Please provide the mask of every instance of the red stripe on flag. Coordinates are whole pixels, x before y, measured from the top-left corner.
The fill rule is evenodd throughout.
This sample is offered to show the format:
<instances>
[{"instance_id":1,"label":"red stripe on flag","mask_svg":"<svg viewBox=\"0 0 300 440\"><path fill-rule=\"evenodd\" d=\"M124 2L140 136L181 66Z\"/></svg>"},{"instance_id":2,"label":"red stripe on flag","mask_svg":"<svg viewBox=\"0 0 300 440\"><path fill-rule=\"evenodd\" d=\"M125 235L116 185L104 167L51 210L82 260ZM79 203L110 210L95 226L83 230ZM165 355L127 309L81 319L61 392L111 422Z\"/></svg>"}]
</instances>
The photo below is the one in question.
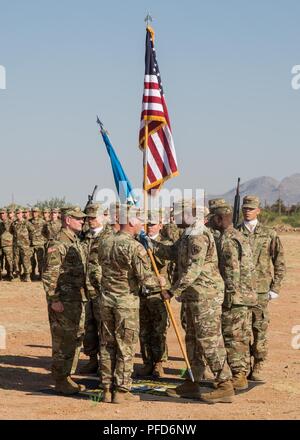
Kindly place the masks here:
<instances>
[{"instance_id":1,"label":"red stripe on flag","mask_svg":"<svg viewBox=\"0 0 300 440\"><path fill-rule=\"evenodd\" d=\"M163 126L157 133L161 141L164 146L169 163L172 174L173 173L177 171L177 165L174 159L173 154L171 149L167 138L164 131Z\"/></svg>"},{"instance_id":2,"label":"red stripe on flag","mask_svg":"<svg viewBox=\"0 0 300 440\"><path fill-rule=\"evenodd\" d=\"M166 170L165 165L158 151L152 136L150 136L148 142L148 147L150 150L158 168L160 171L163 177L167 175L168 175L167 168Z\"/></svg>"}]
</instances>

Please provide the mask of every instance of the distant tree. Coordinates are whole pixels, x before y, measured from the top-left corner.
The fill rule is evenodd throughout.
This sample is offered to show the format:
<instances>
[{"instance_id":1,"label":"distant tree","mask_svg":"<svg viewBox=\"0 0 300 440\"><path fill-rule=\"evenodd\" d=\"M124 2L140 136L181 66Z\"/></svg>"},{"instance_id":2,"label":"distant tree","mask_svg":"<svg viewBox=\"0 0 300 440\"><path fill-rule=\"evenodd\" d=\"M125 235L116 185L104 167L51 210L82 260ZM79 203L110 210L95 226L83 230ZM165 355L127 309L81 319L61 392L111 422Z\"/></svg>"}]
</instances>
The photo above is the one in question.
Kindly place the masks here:
<instances>
[{"instance_id":1,"label":"distant tree","mask_svg":"<svg viewBox=\"0 0 300 440\"><path fill-rule=\"evenodd\" d=\"M54 197L49 200L41 201L37 201L35 205L41 209L49 208L50 209L57 208L61 208L65 206L71 204L68 202L66 202L65 197L61 198L58 197Z\"/></svg>"},{"instance_id":2,"label":"distant tree","mask_svg":"<svg viewBox=\"0 0 300 440\"><path fill-rule=\"evenodd\" d=\"M271 211L274 212L281 214L285 214L287 209L285 205L284 204L283 200L279 198L271 207Z\"/></svg>"}]
</instances>

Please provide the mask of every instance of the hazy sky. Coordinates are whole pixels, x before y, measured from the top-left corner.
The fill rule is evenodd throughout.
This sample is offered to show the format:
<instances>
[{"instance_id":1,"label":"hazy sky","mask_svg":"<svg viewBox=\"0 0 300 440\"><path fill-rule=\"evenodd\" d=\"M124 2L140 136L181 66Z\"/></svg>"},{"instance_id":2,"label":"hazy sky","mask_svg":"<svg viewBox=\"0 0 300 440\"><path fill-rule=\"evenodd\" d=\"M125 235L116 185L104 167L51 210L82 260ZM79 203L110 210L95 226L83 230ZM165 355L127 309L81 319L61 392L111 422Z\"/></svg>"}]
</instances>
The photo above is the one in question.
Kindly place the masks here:
<instances>
[{"instance_id":1,"label":"hazy sky","mask_svg":"<svg viewBox=\"0 0 300 440\"><path fill-rule=\"evenodd\" d=\"M110 165L104 145L95 122L97 113L102 118L121 161L134 186L140 186L142 179L142 154L137 147L143 85L145 28L144 17L149 9L154 19L153 26L156 32L156 49L172 126L180 176L167 183L166 187L205 188L208 193L223 193L233 186L238 175L244 180L263 175L268 175L280 179L300 170L299 130L300 92L291 88L291 68L300 62L300 2L296 0L205 0L172 1L168 0L80 0L8 0L0 0L0 64L6 68L7 89L0 92L0 206L9 204L13 192L16 202L23 204L56 196L65 196L69 201L83 203L95 184L104 187L114 187Z\"/></svg>"}]
</instances>

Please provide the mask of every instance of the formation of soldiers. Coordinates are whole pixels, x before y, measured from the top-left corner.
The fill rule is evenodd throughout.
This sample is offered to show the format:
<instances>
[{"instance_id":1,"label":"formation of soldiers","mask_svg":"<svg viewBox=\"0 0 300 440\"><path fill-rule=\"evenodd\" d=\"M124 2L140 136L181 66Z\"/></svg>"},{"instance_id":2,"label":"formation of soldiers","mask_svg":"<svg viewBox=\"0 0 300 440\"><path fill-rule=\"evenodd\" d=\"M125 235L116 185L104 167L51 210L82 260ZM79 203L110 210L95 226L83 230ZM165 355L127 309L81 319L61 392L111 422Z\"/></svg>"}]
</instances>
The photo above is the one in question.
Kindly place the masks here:
<instances>
[{"instance_id":1,"label":"formation of soldiers","mask_svg":"<svg viewBox=\"0 0 300 440\"><path fill-rule=\"evenodd\" d=\"M44 263L45 247L47 242L50 238L54 238L61 228L61 221L59 220L60 210L56 209L51 210L46 207L42 212L37 206L31 209L21 208L15 209L11 208L7 208L0 209L0 279L2 279L2 274L5 270L6 274L4 278L9 281L13 281L18 278L25 282L37 280L41 280L43 263Z\"/></svg>"},{"instance_id":2,"label":"formation of soldiers","mask_svg":"<svg viewBox=\"0 0 300 440\"><path fill-rule=\"evenodd\" d=\"M38 239L37 230L43 231L42 221L37 214L31 221L16 218L29 233L23 232L22 251L16 252L17 245L12 241L13 255L25 256L24 243L31 259L35 258L47 297L53 356L52 371L57 392L74 395L85 388L70 377L76 371L82 343L89 362L81 369L80 373L98 373L103 390L103 402L119 403L138 399L131 391L134 355L139 338L144 365L134 373L140 376L164 377L164 362L169 358L166 339L169 322L164 302L174 299L181 303L181 323L185 333L186 350L195 381L187 377L179 387L166 390L169 396L198 399L208 403L231 402L236 391L248 389L248 379L265 383L263 368L267 356L268 302L278 297L285 272L284 254L281 242L275 231L259 223L260 203L256 196L249 195L243 198L242 210L244 219L237 230L232 225L232 207L223 199L210 200L204 220L198 219L195 200L182 200L174 205L173 217L165 224L163 211L150 211L147 216L147 246L152 250L160 275L156 277L140 236L144 221L140 211L134 207L116 204L106 210L98 203L89 204L84 213L79 207L66 207L61 213L61 228L47 227L46 244ZM210 371L214 379L214 390L203 393L199 384ZM19 227L6 226L7 219L1 219L1 236L6 244L7 230L14 231ZM9 258L1 242L8 278L11 272L6 262ZM23 263L25 280L28 272Z\"/></svg>"}]
</instances>

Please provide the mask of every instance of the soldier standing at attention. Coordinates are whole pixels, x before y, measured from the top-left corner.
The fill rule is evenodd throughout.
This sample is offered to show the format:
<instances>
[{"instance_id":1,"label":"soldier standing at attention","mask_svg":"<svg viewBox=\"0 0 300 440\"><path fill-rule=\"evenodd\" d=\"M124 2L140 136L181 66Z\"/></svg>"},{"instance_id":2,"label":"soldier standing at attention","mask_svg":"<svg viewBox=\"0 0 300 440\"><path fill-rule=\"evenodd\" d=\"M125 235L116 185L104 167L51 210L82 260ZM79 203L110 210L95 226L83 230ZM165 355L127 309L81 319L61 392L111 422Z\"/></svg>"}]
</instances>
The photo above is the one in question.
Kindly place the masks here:
<instances>
[{"instance_id":1,"label":"soldier standing at attention","mask_svg":"<svg viewBox=\"0 0 300 440\"><path fill-rule=\"evenodd\" d=\"M100 324L100 304L101 282L101 267L98 260L98 250L103 240L111 235L109 226L103 224L103 211L102 206L98 203L92 203L86 209L87 221L89 228L85 234L83 241L86 249L87 266L86 275L86 283L88 295L88 301L85 306L85 333L83 342L84 354L90 358L88 363L80 369L80 374L90 374L97 373L99 366L98 357L100 353L100 341L99 337L101 329Z\"/></svg>"},{"instance_id":2,"label":"soldier standing at attention","mask_svg":"<svg viewBox=\"0 0 300 440\"><path fill-rule=\"evenodd\" d=\"M52 341L52 374L55 381L55 390L63 394L76 394L84 389L83 385L78 385L72 380L71 375L76 369L84 333L85 302L87 301L85 281L85 275L86 259L84 250L78 237L82 227L85 215L78 206L64 210L63 216L63 227L55 240L49 241L46 252L45 265L42 277L48 304L48 310Z\"/></svg>"},{"instance_id":3,"label":"soldier standing at attention","mask_svg":"<svg viewBox=\"0 0 300 440\"><path fill-rule=\"evenodd\" d=\"M11 232L13 235L13 243L15 262L15 268L19 270L20 276L21 278L21 272L23 268L23 281L28 282L30 281L31 264L30 260L32 251L30 246L35 232L33 225L29 222L23 218L23 211L20 207L16 212L17 219L12 223L11 228Z\"/></svg>"},{"instance_id":4,"label":"soldier standing at attention","mask_svg":"<svg viewBox=\"0 0 300 440\"><path fill-rule=\"evenodd\" d=\"M166 362L168 358L167 337L167 331L169 323L167 311L161 295L161 287L157 292L153 291L151 295L140 299L140 331L139 336L142 356L144 365L138 373L139 376L152 376L158 378L162 378L164 373L163 366L163 362ZM161 232L163 226L162 221L162 212L153 210L148 212L148 234L151 239L167 244L172 243L162 237ZM159 272L167 281L168 277L168 262L158 258L154 255Z\"/></svg>"},{"instance_id":5,"label":"soldier standing at attention","mask_svg":"<svg viewBox=\"0 0 300 440\"><path fill-rule=\"evenodd\" d=\"M248 388L247 376L250 365L251 320L253 307L257 304L256 281L255 267L254 267L252 251L248 242L238 230L234 229L232 221L232 208L228 205L214 209L214 222L221 233L218 243L219 265L220 271L225 284L225 293L222 314L222 329L227 355L228 363L231 369L233 377L233 385L236 390L243 390Z\"/></svg>"},{"instance_id":6,"label":"soldier standing at attention","mask_svg":"<svg viewBox=\"0 0 300 440\"><path fill-rule=\"evenodd\" d=\"M10 231L11 226L12 222L8 217L7 210L2 208L0 211L0 250L2 254L3 263L6 270L8 282L13 280L13 236ZM0 271L0 280L1 278L1 269ZM2 270L2 264L1 267Z\"/></svg>"},{"instance_id":7,"label":"soldier standing at attention","mask_svg":"<svg viewBox=\"0 0 300 440\"><path fill-rule=\"evenodd\" d=\"M221 331L221 315L220 292L224 292L224 284L219 272L215 242L211 232L204 226L202 221L197 216L195 200L184 199L174 205L174 213L176 224L184 231L179 240L170 246L154 241L154 253L161 258L176 260L178 273L176 281L169 290L163 292L165 299L174 296L185 304L185 313L186 343L187 353L195 380L186 379L184 383L176 388L168 390L168 395L175 397L184 397L200 399L208 403L219 403L231 402L234 395L234 389L231 381L232 375L226 359L226 352ZM202 379L205 369L204 358L216 380L216 390L206 393L201 393L199 383Z\"/></svg>"},{"instance_id":8,"label":"soldier standing at attention","mask_svg":"<svg viewBox=\"0 0 300 440\"><path fill-rule=\"evenodd\" d=\"M111 235L99 248L99 260L102 270L100 310L101 316L101 346L100 350L102 382L104 387L103 401L119 404L128 401L140 400L130 393L132 380L133 362L138 337L139 325L139 294L143 285L145 294L150 293L150 289L156 290L160 288L157 278L153 275L148 257L145 249L134 237L140 232L142 225L141 220L136 217L136 209L126 206L120 206L120 215L121 230L115 235Z\"/></svg>"},{"instance_id":9,"label":"soldier standing at attention","mask_svg":"<svg viewBox=\"0 0 300 440\"><path fill-rule=\"evenodd\" d=\"M35 232L34 233L32 239L32 253L31 260L32 272L31 276L33 281L35 278L36 266L38 266L38 274L39 272L38 280L41 280L44 260L45 249L44 247L45 243L45 239L42 232L45 224L45 222L40 216L40 210L37 206L32 209L32 218L30 222L33 226Z\"/></svg>"},{"instance_id":10,"label":"soldier standing at attention","mask_svg":"<svg viewBox=\"0 0 300 440\"><path fill-rule=\"evenodd\" d=\"M56 238L61 229L62 225L62 223L59 217L60 210L58 208L54 208L53 210L52 208L50 220L49 222L44 222L43 231L43 235L46 239L47 240L51 240Z\"/></svg>"},{"instance_id":11,"label":"soldier standing at attention","mask_svg":"<svg viewBox=\"0 0 300 440\"><path fill-rule=\"evenodd\" d=\"M244 221L239 227L240 231L249 242L252 249L257 279L258 305L252 311L252 322L253 342L251 346L251 351L254 361L249 378L253 380L265 382L262 372L263 367L267 354L267 332L269 321L268 305L269 301L278 297L283 279L286 271L283 247L281 242L275 230L262 225L257 218L260 213L260 203L259 198L254 195L244 196L242 209ZM274 273L272 276L272 269Z\"/></svg>"},{"instance_id":12,"label":"soldier standing at attention","mask_svg":"<svg viewBox=\"0 0 300 440\"><path fill-rule=\"evenodd\" d=\"M42 212L43 213L43 217L44 221L48 223L50 220L50 216L51 210L48 208L44 208Z\"/></svg>"},{"instance_id":13,"label":"soldier standing at attention","mask_svg":"<svg viewBox=\"0 0 300 440\"><path fill-rule=\"evenodd\" d=\"M31 220L31 216L30 209L28 208L24 208L23 211L23 216L25 220L29 221Z\"/></svg>"}]
</instances>

